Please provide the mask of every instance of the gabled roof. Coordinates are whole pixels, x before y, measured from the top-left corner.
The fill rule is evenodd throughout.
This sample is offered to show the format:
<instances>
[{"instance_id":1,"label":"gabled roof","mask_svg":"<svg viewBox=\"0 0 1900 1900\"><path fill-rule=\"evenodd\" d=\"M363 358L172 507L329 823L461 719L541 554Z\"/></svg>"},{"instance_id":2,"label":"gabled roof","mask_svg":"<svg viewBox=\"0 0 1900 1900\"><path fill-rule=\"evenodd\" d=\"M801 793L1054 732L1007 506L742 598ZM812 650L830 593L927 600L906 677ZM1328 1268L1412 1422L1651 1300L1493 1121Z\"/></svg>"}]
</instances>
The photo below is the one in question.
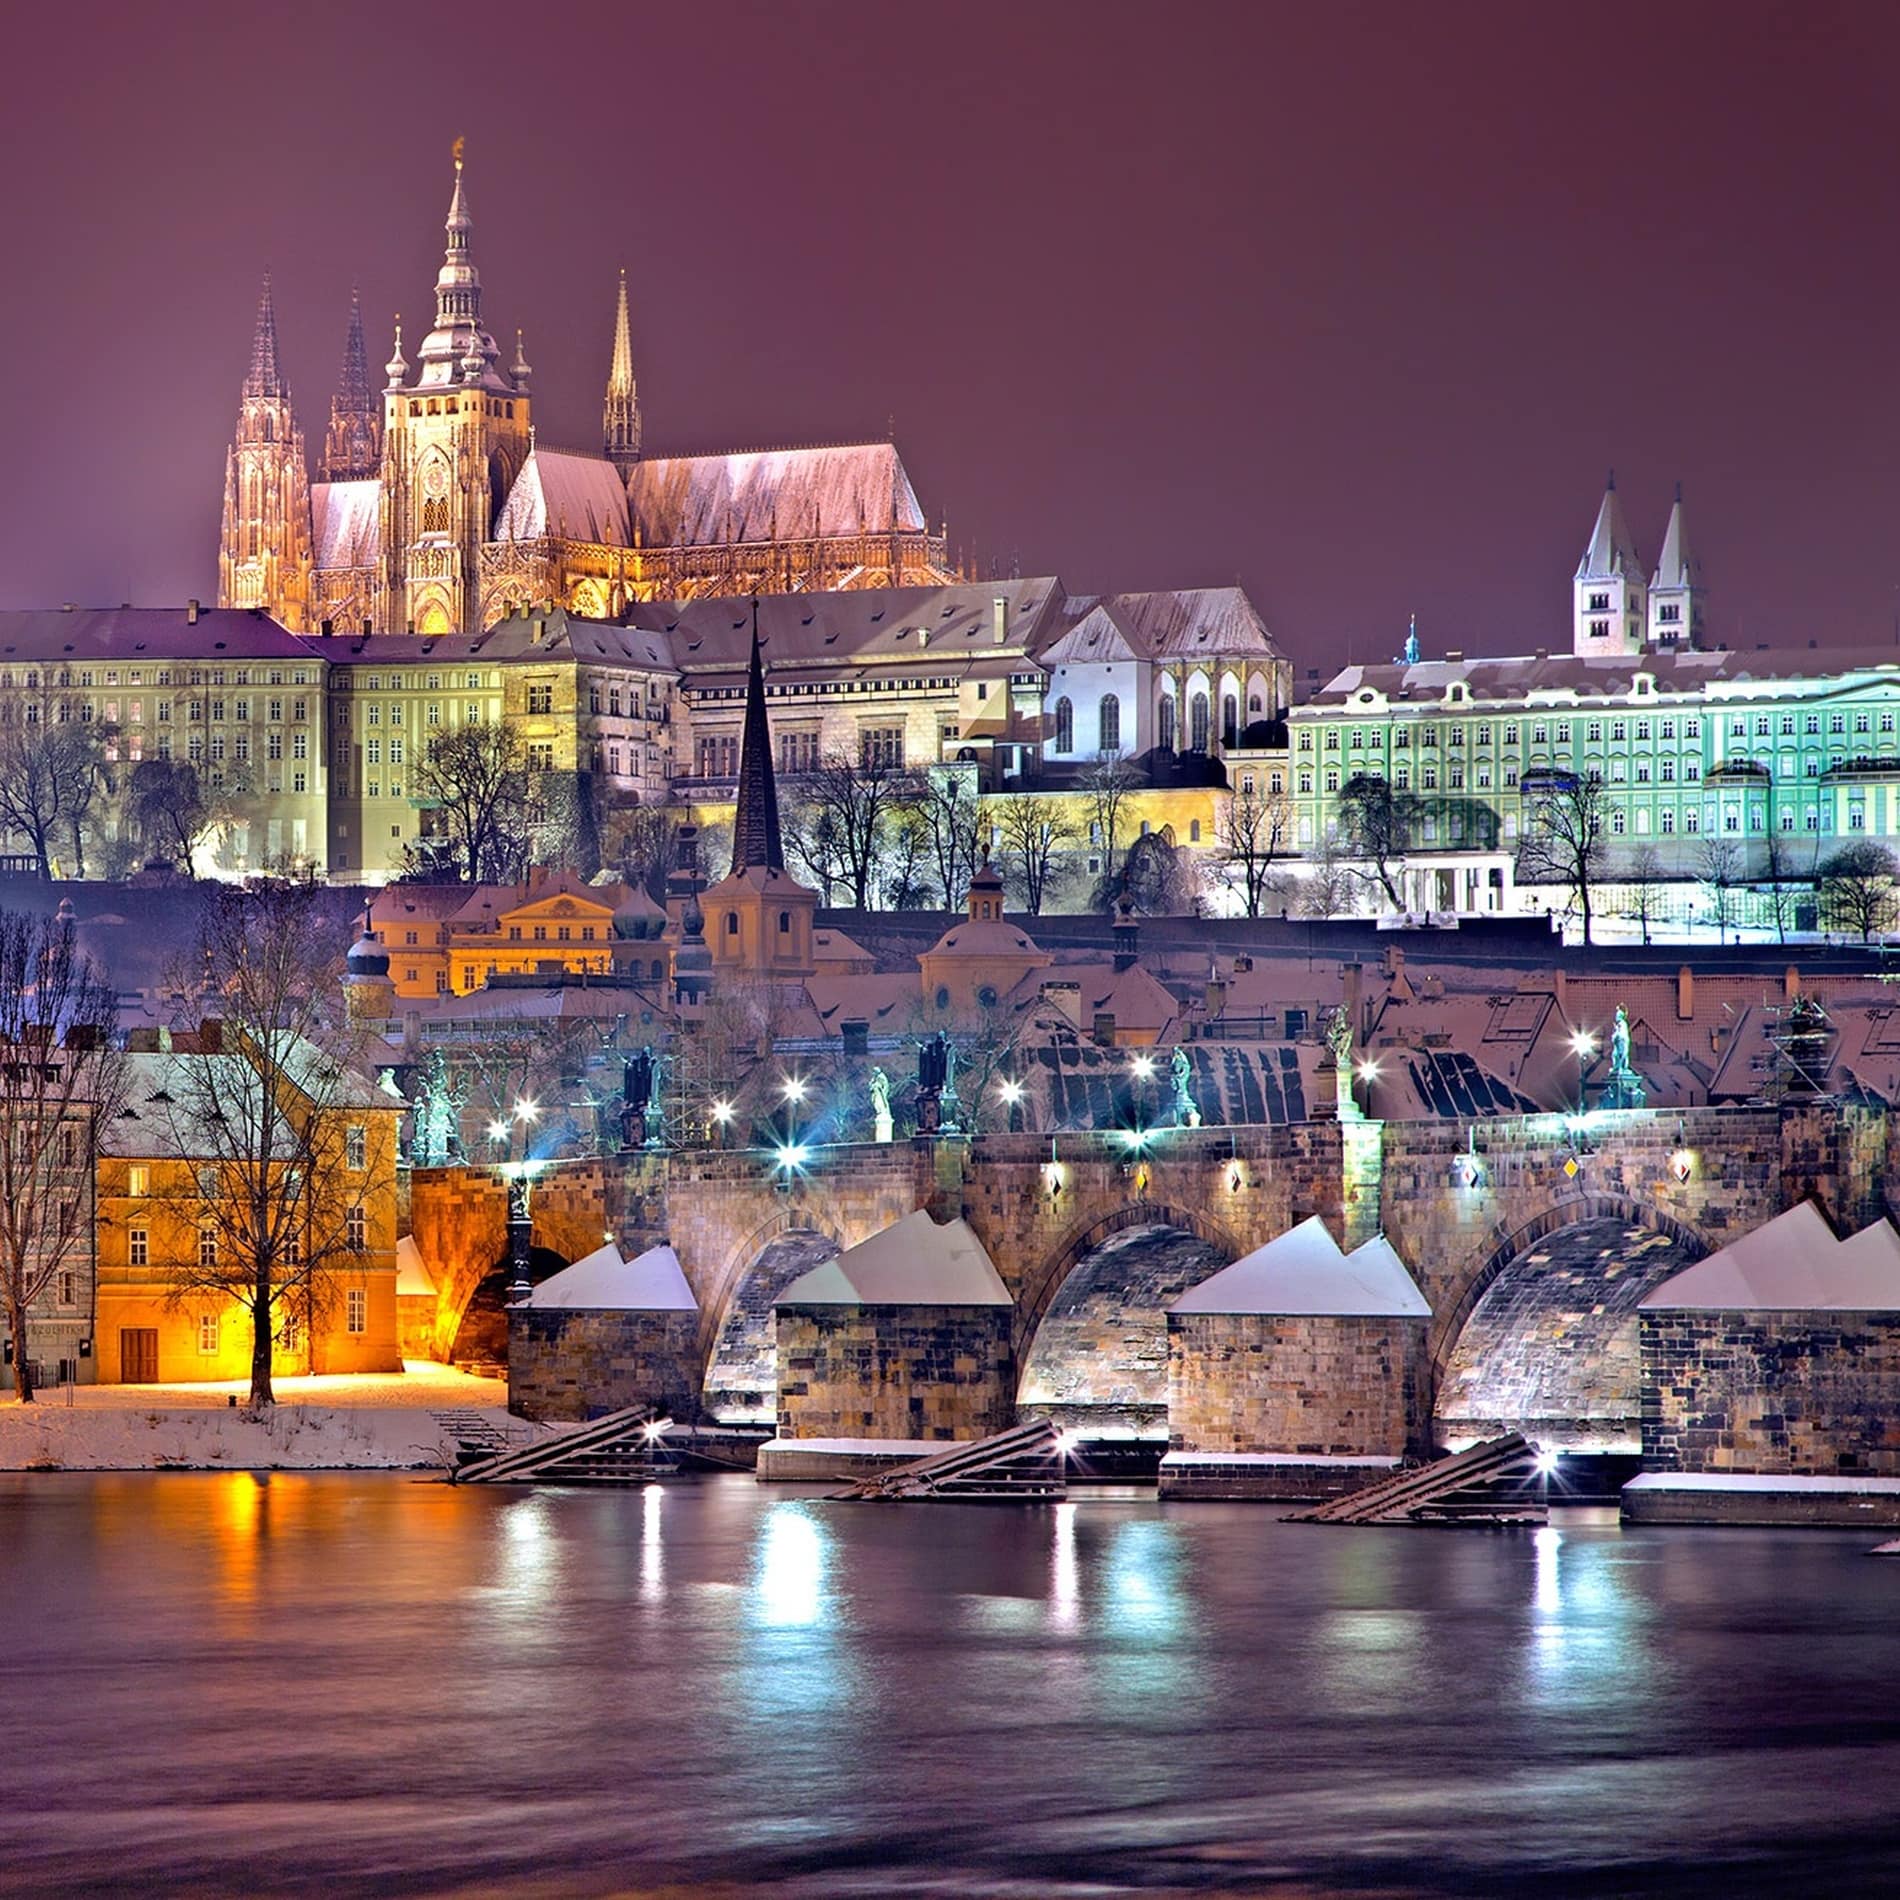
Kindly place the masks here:
<instances>
[{"instance_id":1,"label":"gabled roof","mask_svg":"<svg viewBox=\"0 0 1900 1900\"><path fill-rule=\"evenodd\" d=\"M380 560L380 480L372 478L311 484L311 493L314 563L320 571L373 566Z\"/></svg>"},{"instance_id":2,"label":"gabled roof","mask_svg":"<svg viewBox=\"0 0 1900 1900\"><path fill-rule=\"evenodd\" d=\"M1037 655L1042 664L1096 664L1133 660L1139 656L1134 645L1113 614L1098 603L1063 631Z\"/></svg>"},{"instance_id":3,"label":"gabled roof","mask_svg":"<svg viewBox=\"0 0 1900 1900\"><path fill-rule=\"evenodd\" d=\"M893 443L873 443L647 459L635 464L628 474L627 493L633 526L642 546L705 546L898 531L921 532L927 523Z\"/></svg>"},{"instance_id":4,"label":"gabled roof","mask_svg":"<svg viewBox=\"0 0 1900 1900\"><path fill-rule=\"evenodd\" d=\"M396 1291L399 1296L436 1296L437 1288L413 1235L403 1235L398 1240L396 1249L397 1271Z\"/></svg>"},{"instance_id":5,"label":"gabled roof","mask_svg":"<svg viewBox=\"0 0 1900 1900\"><path fill-rule=\"evenodd\" d=\"M1811 1202L1803 1202L1671 1278L1641 1301L1639 1311L1700 1310L1900 1311L1900 1234L1882 1219L1846 1240L1837 1239L1826 1219Z\"/></svg>"},{"instance_id":6,"label":"gabled roof","mask_svg":"<svg viewBox=\"0 0 1900 1900\"><path fill-rule=\"evenodd\" d=\"M610 1242L535 1286L522 1305L543 1309L697 1312L698 1306L673 1248L667 1244L650 1248L630 1262L624 1259L615 1243Z\"/></svg>"},{"instance_id":7,"label":"gabled roof","mask_svg":"<svg viewBox=\"0 0 1900 1900\"><path fill-rule=\"evenodd\" d=\"M307 663L318 657L316 648L290 633L260 609L199 609L194 625L187 607L168 608L60 609L0 610L0 667L27 662L136 664L141 661L278 659Z\"/></svg>"},{"instance_id":8,"label":"gabled roof","mask_svg":"<svg viewBox=\"0 0 1900 1900\"><path fill-rule=\"evenodd\" d=\"M630 545L628 501L618 468L603 457L537 446L525 461L491 533L495 541L521 541L547 536L619 547Z\"/></svg>"},{"instance_id":9,"label":"gabled roof","mask_svg":"<svg viewBox=\"0 0 1900 1900\"><path fill-rule=\"evenodd\" d=\"M979 1239L961 1218L939 1225L921 1208L791 1283L776 1299L774 1306L853 1305L1007 1306L1014 1303Z\"/></svg>"},{"instance_id":10,"label":"gabled roof","mask_svg":"<svg viewBox=\"0 0 1900 1900\"><path fill-rule=\"evenodd\" d=\"M1625 578L1641 582L1644 572L1612 481L1606 489L1593 532L1576 574L1578 580Z\"/></svg>"},{"instance_id":11,"label":"gabled roof","mask_svg":"<svg viewBox=\"0 0 1900 1900\"><path fill-rule=\"evenodd\" d=\"M1381 1235L1347 1254L1342 1252L1319 1217L1313 1216L1190 1289L1171 1305L1170 1313L1257 1314L1261 1315L1428 1318L1431 1310L1391 1245Z\"/></svg>"},{"instance_id":12,"label":"gabled roof","mask_svg":"<svg viewBox=\"0 0 1900 1900\"><path fill-rule=\"evenodd\" d=\"M1066 648L1059 657L1071 661L1119 657L1105 652L1110 628L1116 639L1132 656L1150 660L1214 661L1224 658L1280 659L1279 651L1257 609L1239 586L1092 596L1067 596L1061 607L1068 626L1053 644ZM1046 662L1054 656L1052 649L1038 649L1037 659Z\"/></svg>"}]
</instances>

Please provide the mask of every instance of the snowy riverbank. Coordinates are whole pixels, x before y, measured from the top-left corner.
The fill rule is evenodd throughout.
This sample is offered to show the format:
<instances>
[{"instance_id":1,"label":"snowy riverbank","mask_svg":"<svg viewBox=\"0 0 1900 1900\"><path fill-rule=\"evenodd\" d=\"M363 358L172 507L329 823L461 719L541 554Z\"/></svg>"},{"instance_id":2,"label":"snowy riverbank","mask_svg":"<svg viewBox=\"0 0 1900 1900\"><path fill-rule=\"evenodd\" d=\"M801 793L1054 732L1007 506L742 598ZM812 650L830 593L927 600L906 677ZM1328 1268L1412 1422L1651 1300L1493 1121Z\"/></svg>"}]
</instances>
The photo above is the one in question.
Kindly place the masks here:
<instances>
[{"instance_id":1,"label":"snowy riverbank","mask_svg":"<svg viewBox=\"0 0 1900 1900\"><path fill-rule=\"evenodd\" d=\"M457 1373L448 1368L414 1363L401 1375L285 1379L277 1382L278 1404L259 1415L243 1407L243 1389L226 1385L85 1387L44 1393L29 1405L0 1402L0 1470L273 1470L445 1468L452 1457L457 1424L480 1420L515 1434L528 1429L505 1413L506 1384Z\"/></svg>"}]
</instances>

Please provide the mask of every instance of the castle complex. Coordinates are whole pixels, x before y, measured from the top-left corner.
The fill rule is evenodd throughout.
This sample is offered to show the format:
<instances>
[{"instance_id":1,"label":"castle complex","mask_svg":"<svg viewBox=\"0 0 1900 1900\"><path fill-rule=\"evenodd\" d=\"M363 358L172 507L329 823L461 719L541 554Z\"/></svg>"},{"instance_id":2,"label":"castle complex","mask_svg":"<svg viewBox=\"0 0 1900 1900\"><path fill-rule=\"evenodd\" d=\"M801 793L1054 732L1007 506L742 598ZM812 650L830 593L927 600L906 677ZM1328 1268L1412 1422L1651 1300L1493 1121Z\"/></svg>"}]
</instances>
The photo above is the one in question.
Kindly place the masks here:
<instances>
[{"instance_id":1,"label":"castle complex","mask_svg":"<svg viewBox=\"0 0 1900 1900\"><path fill-rule=\"evenodd\" d=\"M380 631L426 636L476 634L537 602L556 603L587 619L617 618L632 601L932 585L954 580L942 532L931 533L894 445L887 442L664 458L645 456L623 272L598 454L539 445L532 417L532 375L519 330L508 362L486 325L459 140L433 324L407 359L399 323L381 394L373 390L355 299L316 482L309 481L302 435L280 365L270 283L266 280L227 467L219 567L219 605L262 609L293 632Z\"/></svg>"}]
</instances>

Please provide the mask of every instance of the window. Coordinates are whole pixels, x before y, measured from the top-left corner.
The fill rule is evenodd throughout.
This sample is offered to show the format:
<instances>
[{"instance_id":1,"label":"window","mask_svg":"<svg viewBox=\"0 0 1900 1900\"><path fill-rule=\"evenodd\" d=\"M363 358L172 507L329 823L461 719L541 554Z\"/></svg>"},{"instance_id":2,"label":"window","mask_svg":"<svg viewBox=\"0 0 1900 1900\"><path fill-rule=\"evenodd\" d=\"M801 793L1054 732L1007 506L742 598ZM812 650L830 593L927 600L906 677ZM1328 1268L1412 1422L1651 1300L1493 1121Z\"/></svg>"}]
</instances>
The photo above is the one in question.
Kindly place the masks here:
<instances>
[{"instance_id":1,"label":"window","mask_svg":"<svg viewBox=\"0 0 1900 1900\"><path fill-rule=\"evenodd\" d=\"M200 1355L210 1356L216 1354L219 1348L220 1323L217 1315L201 1315L198 1322L198 1341L197 1348Z\"/></svg>"},{"instance_id":2,"label":"window","mask_svg":"<svg viewBox=\"0 0 1900 1900\"><path fill-rule=\"evenodd\" d=\"M903 761L903 731L901 727L866 728L861 734L861 763L866 768L901 768Z\"/></svg>"},{"instance_id":3,"label":"window","mask_svg":"<svg viewBox=\"0 0 1900 1900\"><path fill-rule=\"evenodd\" d=\"M1672 834L1675 829L1675 813L1672 808L1664 807L1659 814L1659 824L1661 832L1665 834Z\"/></svg>"},{"instance_id":4,"label":"window","mask_svg":"<svg viewBox=\"0 0 1900 1900\"><path fill-rule=\"evenodd\" d=\"M552 770L554 763L554 749L552 741L535 741L529 743L527 750L528 758L527 762L530 770L545 771Z\"/></svg>"},{"instance_id":5,"label":"window","mask_svg":"<svg viewBox=\"0 0 1900 1900\"><path fill-rule=\"evenodd\" d=\"M545 716L552 714L552 683L531 683L527 690L527 711L530 716Z\"/></svg>"},{"instance_id":6,"label":"window","mask_svg":"<svg viewBox=\"0 0 1900 1900\"><path fill-rule=\"evenodd\" d=\"M149 1263L149 1230L141 1227L128 1230L128 1263L134 1267L146 1267Z\"/></svg>"},{"instance_id":7,"label":"window","mask_svg":"<svg viewBox=\"0 0 1900 1900\"><path fill-rule=\"evenodd\" d=\"M1535 723L1532 729L1532 744L1537 745L1548 745L1548 726L1543 723Z\"/></svg>"},{"instance_id":8,"label":"window","mask_svg":"<svg viewBox=\"0 0 1900 1900\"><path fill-rule=\"evenodd\" d=\"M130 1197L137 1198L144 1197L149 1191L149 1169L147 1165L134 1163L129 1166L127 1192Z\"/></svg>"},{"instance_id":9,"label":"window","mask_svg":"<svg viewBox=\"0 0 1900 1900\"><path fill-rule=\"evenodd\" d=\"M1687 833L1698 833L1700 828L1699 821L1699 811L1692 806L1684 813L1684 828Z\"/></svg>"},{"instance_id":10,"label":"window","mask_svg":"<svg viewBox=\"0 0 1900 1900\"><path fill-rule=\"evenodd\" d=\"M199 1235L199 1266L203 1269L215 1269L218 1261L217 1235L214 1229L207 1227L201 1229Z\"/></svg>"},{"instance_id":11,"label":"window","mask_svg":"<svg viewBox=\"0 0 1900 1900\"><path fill-rule=\"evenodd\" d=\"M352 1170L363 1170L367 1164L367 1130L364 1124L350 1124L346 1132L346 1166Z\"/></svg>"},{"instance_id":12,"label":"window","mask_svg":"<svg viewBox=\"0 0 1900 1900\"><path fill-rule=\"evenodd\" d=\"M367 1210L359 1206L346 1210L346 1248L350 1253L359 1255L368 1251Z\"/></svg>"},{"instance_id":13,"label":"window","mask_svg":"<svg viewBox=\"0 0 1900 1900\"><path fill-rule=\"evenodd\" d=\"M1054 710L1055 722L1055 749L1060 753L1073 752L1073 706L1070 699L1065 696L1058 699Z\"/></svg>"},{"instance_id":14,"label":"window","mask_svg":"<svg viewBox=\"0 0 1900 1900\"><path fill-rule=\"evenodd\" d=\"M1113 693L1102 695L1099 707L1099 749L1105 752L1119 750L1121 744L1119 702L1118 697Z\"/></svg>"},{"instance_id":15,"label":"window","mask_svg":"<svg viewBox=\"0 0 1900 1900\"><path fill-rule=\"evenodd\" d=\"M347 1332L354 1335L364 1334L367 1330L367 1294L364 1288L350 1288L347 1292L346 1319Z\"/></svg>"},{"instance_id":16,"label":"window","mask_svg":"<svg viewBox=\"0 0 1900 1900\"><path fill-rule=\"evenodd\" d=\"M1205 752L1208 747L1210 724L1210 709L1208 695L1204 692L1196 692L1191 696L1189 711L1189 737L1190 749L1197 752Z\"/></svg>"}]
</instances>

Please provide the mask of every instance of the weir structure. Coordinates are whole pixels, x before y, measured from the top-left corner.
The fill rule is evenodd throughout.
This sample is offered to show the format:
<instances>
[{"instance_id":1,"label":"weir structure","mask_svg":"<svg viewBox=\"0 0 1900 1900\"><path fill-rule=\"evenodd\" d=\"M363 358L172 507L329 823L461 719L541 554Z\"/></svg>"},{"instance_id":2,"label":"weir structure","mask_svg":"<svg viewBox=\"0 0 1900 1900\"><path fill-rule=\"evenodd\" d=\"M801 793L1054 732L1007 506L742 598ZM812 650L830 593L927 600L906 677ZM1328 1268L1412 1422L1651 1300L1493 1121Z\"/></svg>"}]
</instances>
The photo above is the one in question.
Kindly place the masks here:
<instances>
[{"instance_id":1,"label":"weir structure","mask_svg":"<svg viewBox=\"0 0 1900 1900\"><path fill-rule=\"evenodd\" d=\"M778 1413L771 1300L804 1271L924 1207L939 1221L962 1218L985 1247L1013 1300L1004 1392L972 1389L972 1438L1005 1406L1085 1434L1095 1427L1160 1434L1167 1425L1167 1306L1187 1287L1315 1214L1345 1249L1384 1233L1431 1307L1411 1433L1418 1449L1467 1444L1509 1429L1582 1451L1635 1452L1641 1438L1636 1303L1674 1272L1806 1199L1845 1232L1881 1217L1900 1124L1881 1106L1803 1101L1741 1108L1637 1109L1406 1124L1348 1120L1155 1131L1134 1148L1122 1134L996 1135L812 1148L793 1170L766 1151L693 1148L549 1164L535 1182L531 1213L535 1279L592 1251L607 1233L627 1255L664 1240L674 1247L699 1309L696 1342L702 1420L773 1425ZM492 1170L417 1170L411 1180L411 1230L438 1287L433 1346L444 1359L494 1305L507 1267L507 1189Z\"/></svg>"}]
</instances>

